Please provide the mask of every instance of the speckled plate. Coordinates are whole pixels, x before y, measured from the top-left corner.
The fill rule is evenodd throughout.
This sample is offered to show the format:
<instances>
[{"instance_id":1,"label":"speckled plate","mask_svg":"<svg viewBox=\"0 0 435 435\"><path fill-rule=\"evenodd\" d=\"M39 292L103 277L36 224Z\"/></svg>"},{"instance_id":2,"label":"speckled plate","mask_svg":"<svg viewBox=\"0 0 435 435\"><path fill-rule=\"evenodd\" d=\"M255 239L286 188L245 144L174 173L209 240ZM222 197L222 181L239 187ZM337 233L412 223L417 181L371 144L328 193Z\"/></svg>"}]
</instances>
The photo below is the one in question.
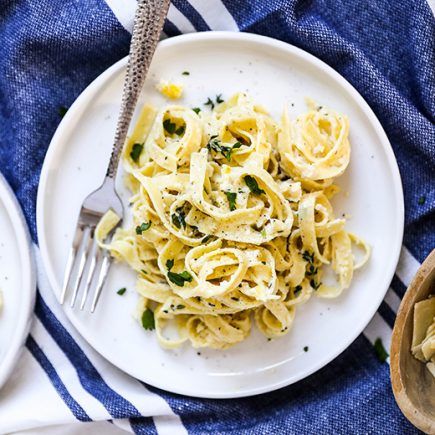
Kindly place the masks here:
<instances>
[{"instance_id":1,"label":"speckled plate","mask_svg":"<svg viewBox=\"0 0 435 435\"><path fill-rule=\"evenodd\" d=\"M0 289L4 305L0 311L0 387L4 384L15 365L21 349L30 327L30 323L35 299L36 279L30 239L26 223L20 207L12 191L3 176L0 173Z\"/></svg>"},{"instance_id":2,"label":"speckled plate","mask_svg":"<svg viewBox=\"0 0 435 435\"><path fill-rule=\"evenodd\" d=\"M113 267L96 314L71 310L67 304L64 309L71 322L92 346L116 366L147 383L166 390L193 396L216 398L229 398L263 393L291 384L318 370L342 352L363 330L381 303L395 270L402 240L404 208L401 184L397 164L384 131L369 106L351 85L327 65L304 51L275 40L255 35L224 32L209 32L171 38L159 44L141 99L141 105L146 101L160 107L167 102L155 91L155 83L162 79L185 83L185 94L180 103L193 107L200 106L211 96L222 93L224 98L238 91L247 91L278 120L286 103L292 117L305 110L304 96L309 96L348 114L351 125L352 158L347 173L337 181L344 191L333 200L337 215L345 212L351 215L348 228L364 238L374 248L368 265L356 273L352 286L337 300L323 300L315 298L298 308L293 330L283 338L269 341L254 328L249 339L227 351L196 350L187 345L173 352L160 348L154 334L143 330L132 317L137 299L134 289L135 276L124 264ZM126 58L106 71L88 87L69 110L52 140L42 172L38 200L38 231L42 256L53 290L59 295L67 255L71 242L80 205L84 197L101 183L109 158L121 97ZM128 196L120 172L117 185L125 201ZM127 292L122 298L115 293L120 287L127 287ZM191 73L187 76L181 73L186 70Z\"/></svg>"}]
</instances>

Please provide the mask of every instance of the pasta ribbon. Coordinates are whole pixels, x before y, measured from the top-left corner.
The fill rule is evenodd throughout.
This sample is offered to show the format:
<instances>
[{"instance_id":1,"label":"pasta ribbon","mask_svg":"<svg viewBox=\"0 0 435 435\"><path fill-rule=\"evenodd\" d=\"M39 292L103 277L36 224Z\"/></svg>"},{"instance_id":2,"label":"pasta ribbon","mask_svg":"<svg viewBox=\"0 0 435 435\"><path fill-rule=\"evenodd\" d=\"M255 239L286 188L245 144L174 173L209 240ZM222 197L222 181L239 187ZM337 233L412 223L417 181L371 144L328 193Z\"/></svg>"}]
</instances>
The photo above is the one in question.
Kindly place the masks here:
<instances>
[{"instance_id":1,"label":"pasta ribbon","mask_svg":"<svg viewBox=\"0 0 435 435\"><path fill-rule=\"evenodd\" d=\"M350 158L350 144L348 139L349 129L348 117L325 106L318 106L314 100L306 98L307 104L310 110L293 121L289 120L287 111L285 110L282 117L282 127L278 142L278 146L284 170L291 176L302 181L308 188L324 188L332 182L332 178L341 175L348 165Z\"/></svg>"}]
</instances>

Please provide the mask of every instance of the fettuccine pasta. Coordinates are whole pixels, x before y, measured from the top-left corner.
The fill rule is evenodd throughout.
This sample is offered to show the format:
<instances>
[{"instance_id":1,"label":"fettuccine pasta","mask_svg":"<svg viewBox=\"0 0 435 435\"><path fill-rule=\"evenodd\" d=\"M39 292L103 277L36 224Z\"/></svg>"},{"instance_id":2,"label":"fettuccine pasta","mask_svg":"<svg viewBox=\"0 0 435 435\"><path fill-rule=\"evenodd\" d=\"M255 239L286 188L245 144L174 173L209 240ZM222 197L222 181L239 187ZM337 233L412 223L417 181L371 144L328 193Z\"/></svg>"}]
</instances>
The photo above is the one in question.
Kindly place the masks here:
<instances>
[{"instance_id":1,"label":"fettuccine pasta","mask_svg":"<svg viewBox=\"0 0 435 435\"><path fill-rule=\"evenodd\" d=\"M332 180L344 172L350 160L349 123L346 116L308 100L308 111L292 121L285 110L279 125L245 94L239 93L208 111L173 105L158 110L145 105L135 130L123 151L123 161L127 176L127 183L133 194L131 200L134 225L130 228L118 229L109 245L102 241L117 219L113 215L103 220L97 235L101 243L116 258L129 264L138 273L137 290L141 297L142 323L152 324L162 345L171 348L189 340L194 347L228 348L247 338L253 321L266 337L273 338L287 334L292 326L297 307L314 295L325 298L335 298L350 286L354 272L368 260L369 248L364 241L345 230L345 219L335 217L330 198L339 190ZM328 267L336 274L336 283L323 283L323 273ZM365 251L362 260L356 263L352 249L356 246ZM173 334L173 324L178 332Z\"/></svg>"}]
</instances>

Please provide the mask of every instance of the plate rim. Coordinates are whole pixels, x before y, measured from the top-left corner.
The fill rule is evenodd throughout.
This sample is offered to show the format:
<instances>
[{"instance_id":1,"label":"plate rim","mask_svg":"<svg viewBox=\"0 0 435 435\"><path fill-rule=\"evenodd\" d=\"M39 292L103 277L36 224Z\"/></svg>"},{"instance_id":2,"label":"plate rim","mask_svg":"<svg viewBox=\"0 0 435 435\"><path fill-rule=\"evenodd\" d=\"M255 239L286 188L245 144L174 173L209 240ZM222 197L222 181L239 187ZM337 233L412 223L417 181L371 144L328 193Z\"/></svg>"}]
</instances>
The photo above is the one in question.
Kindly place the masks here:
<instances>
[{"instance_id":1,"label":"plate rim","mask_svg":"<svg viewBox=\"0 0 435 435\"><path fill-rule=\"evenodd\" d=\"M348 348L364 330L377 311L384 298L397 267L403 240L404 222L404 204L403 189L398 164L391 145L382 125L373 111L359 92L339 73L326 63L308 52L291 44L276 39L261 35L240 32L221 31L199 32L181 35L169 38L159 42L158 48L192 42L210 41L215 42L229 41L255 43L284 51L303 59L316 68L334 79L341 87L345 89L370 122L379 138L381 147L384 152L392 178L392 185L396 206L396 223L398 234L391 252L390 261L385 270L386 282L385 289L379 292L378 298L359 323L351 337L326 358L320 360L301 376L289 379L288 377L278 382L250 389L246 388L240 391L215 392L209 391L191 391L184 388L173 387L152 379L144 381L149 384L167 391L192 397L222 399L252 396L276 390L295 383L313 374L328 364ZM47 199L44 193L47 189L49 174L56 148L62 140L63 131L76 116L81 113L81 107L100 86L104 85L110 76L126 68L128 55L115 63L104 71L89 84L81 93L74 102L59 125L51 141L42 166L37 198L37 229L42 260L46 271L49 282L56 299L60 296L56 293L56 280L53 268L49 261L48 246L44 226L44 212ZM111 362L105 351L89 341L87 337L81 333L80 322L76 322L74 316L70 316L68 311L63 310L74 327L90 346L106 359ZM138 379L143 379L127 366L115 365L124 372Z\"/></svg>"},{"instance_id":2,"label":"plate rim","mask_svg":"<svg viewBox=\"0 0 435 435\"><path fill-rule=\"evenodd\" d=\"M0 201L3 205L14 229L14 234L18 242L18 249L21 263L24 271L29 271L23 274L23 282L22 287L23 299L21 302L20 314L17 323L17 327L14 333L9 347L2 362L0 364L0 389L4 386L16 364L20 356L31 327L36 296L36 269L29 229L21 207L12 189L3 175L0 172Z\"/></svg>"}]
</instances>

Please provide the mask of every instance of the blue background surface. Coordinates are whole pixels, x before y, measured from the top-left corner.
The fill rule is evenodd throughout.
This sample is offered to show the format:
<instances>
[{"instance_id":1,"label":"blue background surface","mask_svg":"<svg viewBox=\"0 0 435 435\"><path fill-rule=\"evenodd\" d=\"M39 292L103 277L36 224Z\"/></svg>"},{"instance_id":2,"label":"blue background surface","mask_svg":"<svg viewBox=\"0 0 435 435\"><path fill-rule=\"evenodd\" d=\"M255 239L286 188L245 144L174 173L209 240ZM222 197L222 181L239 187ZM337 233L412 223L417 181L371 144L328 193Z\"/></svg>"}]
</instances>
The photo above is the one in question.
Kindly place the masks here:
<instances>
[{"instance_id":1,"label":"blue background surface","mask_svg":"<svg viewBox=\"0 0 435 435\"><path fill-rule=\"evenodd\" d=\"M222 0L241 30L273 37L291 43L313 54L330 65L352 83L373 109L387 132L399 165L404 188L406 213L405 244L420 262L435 246L435 21L425 0L394 1L290 0ZM0 11L0 167L21 202L35 242L37 242L35 215L37 186L44 157L52 136L61 118L60 107L69 107L85 87L108 67L128 53L130 34L124 30L103 0L2 0ZM213 400L191 399L153 389L166 399L191 433L265 433L271 434L304 433L416 433L395 405L389 381L388 365L379 363L367 338L360 336L340 357L317 373L294 385L268 394L238 400ZM130 417L136 433L154 433L155 428L151 419L138 417L137 411L107 387L85 360L39 296L35 314L78 369L82 384L106 405L114 418ZM88 420L86 413L62 388L38 344L30 337L27 345L77 419ZM186 0L174 0L173 4L188 17L198 31L210 30L205 21ZM394 315L384 303L379 312L391 326ZM170 37L180 33L175 24L167 21L165 31ZM403 294L404 286L396 277L392 285L399 295Z\"/></svg>"}]
</instances>

